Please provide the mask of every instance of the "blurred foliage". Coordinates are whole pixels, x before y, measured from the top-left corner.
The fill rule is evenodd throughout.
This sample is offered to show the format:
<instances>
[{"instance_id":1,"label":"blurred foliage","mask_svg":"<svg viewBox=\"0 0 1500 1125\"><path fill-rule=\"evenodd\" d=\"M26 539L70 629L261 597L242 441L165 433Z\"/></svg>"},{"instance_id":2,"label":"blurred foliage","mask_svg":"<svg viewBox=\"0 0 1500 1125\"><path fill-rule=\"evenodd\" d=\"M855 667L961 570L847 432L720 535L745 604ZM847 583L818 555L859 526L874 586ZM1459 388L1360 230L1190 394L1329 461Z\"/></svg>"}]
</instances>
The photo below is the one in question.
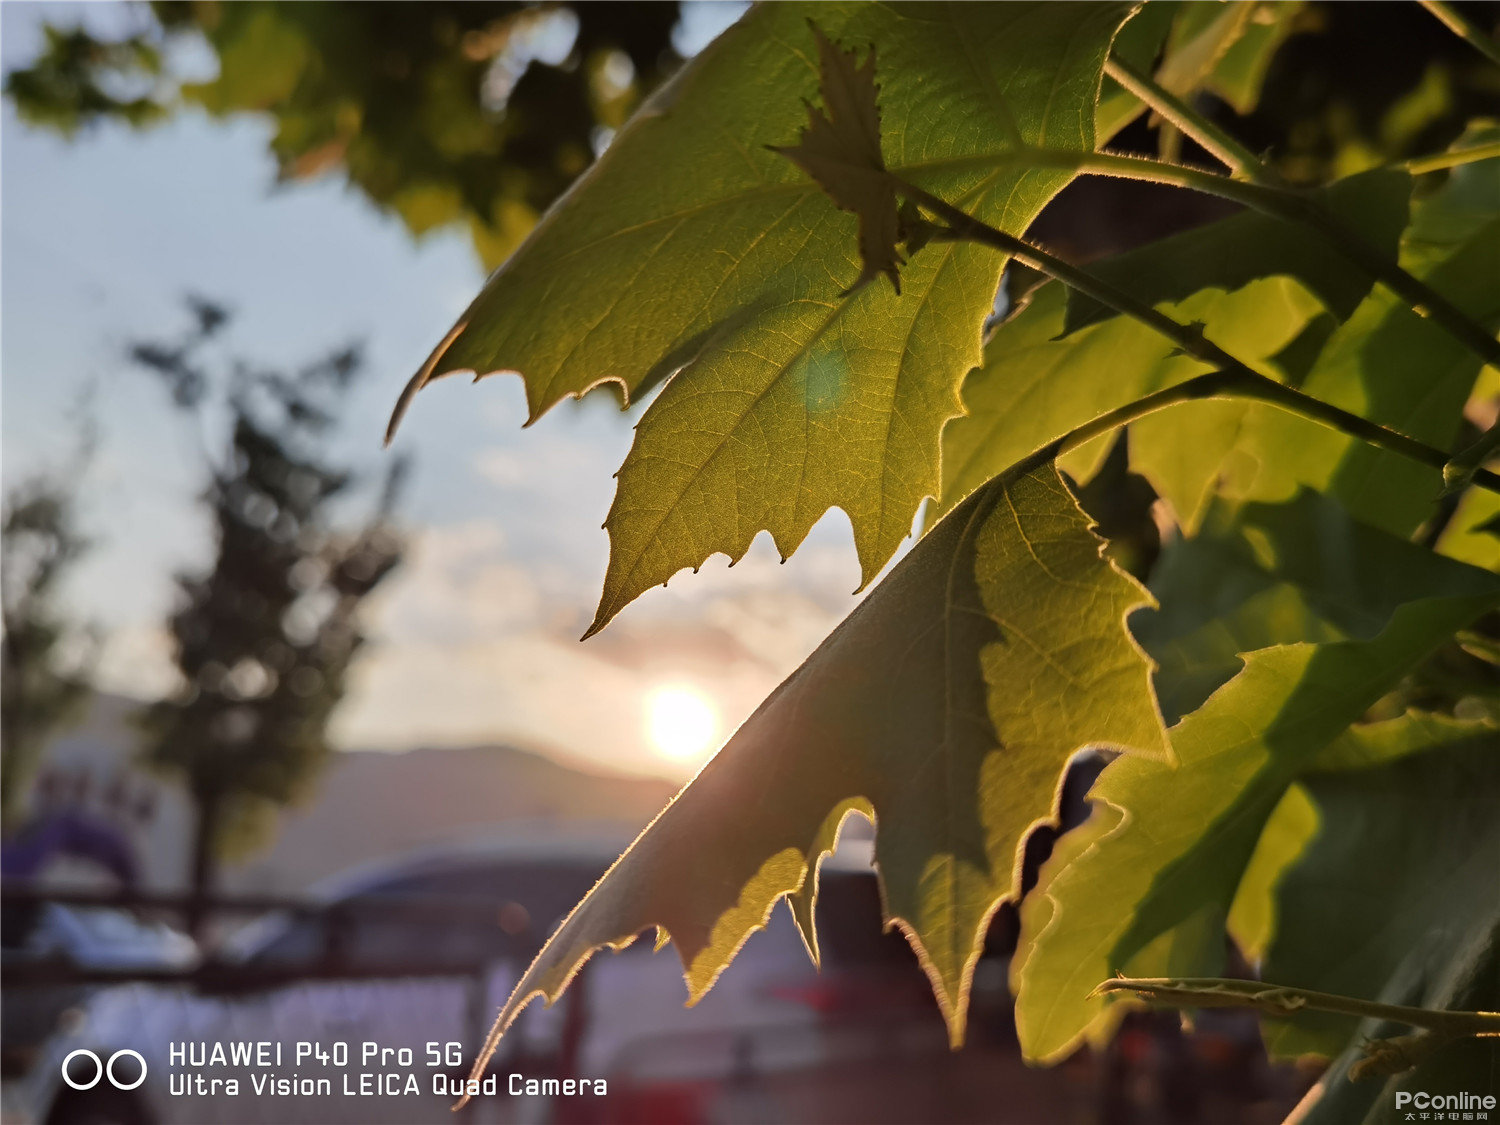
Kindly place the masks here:
<instances>
[{"instance_id":1,"label":"blurred foliage","mask_svg":"<svg viewBox=\"0 0 1500 1125\"><path fill-rule=\"evenodd\" d=\"M75 717L90 693L85 655L76 651L71 660L67 649L83 637L59 606L59 588L90 545L77 526L76 499L79 477L91 442L87 442L75 464L59 472L40 474L8 488L0 528L0 605L3 609L3 636L0 641L0 811L8 827L15 827L20 803L49 736Z\"/></svg>"},{"instance_id":2,"label":"blurred foliage","mask_svg":"<svg viewBox=\"0 0 1500 1125\"><path fill-rule=\"evenodd\" d=\"M1454 793L1492 810L1496 771L1427 752L1418 772L1431 802L1403 775L1341 785L1354 811L1328 817L1368 832L1383 861L1362 870L1359 850L1301 856L1273 823L1280 804L1330 766L1359 771L1457 739L1495 751L1497 504L1465 502L1466 469L1500 452L1489 368L1500 364L1500 154L1458 95L1479 30L1456 39L1419 7L1356 9L1417 57L1398 66L1365 59L1387 86L1366 94L1352 34L1334 41L1336 60L1279 57L1344 16L1302 4L902 5L812 2L758 5L674 79L672 110L631 126L488 281L398 399L392 426L425 383L454 374L519 376L531 418L604 384L644 406L606 523L611 553L592 634L638 596L721 553L737 562L762 531L786 558L834 506L849 520L865 581L879 584L733 736L555 931L508 999L472 1071L481 1076L510 1023L537 994L553 1002L592 953L650 931L676 946L694 1002L785 896L816 960L816 869L851 809L871 819L887 928L902 928L927 972L955 1045L963 1040L972 970L999 904L1021 897L1011 980L1022 1056L1050 1063L1108 1035L1123 1011L1097 987L1117 974L1177 980L1223 973L1231 939L1297 967L1294 987L1442 1008L1470 993L1411 987L1480 960L1496 911L1474 888L1495 869L1487 835L1438 821ZM1139 246L1141 221L1087 272L1018 240L1078 173L1191 188L1249 211ZM1074 752L1122 750L1097 776L1088 820L1062 836L1023 898L1026 834L1057 816L1057 782ZM1010 251L1051 274L995 326L995 290ZM1275 142L1250 149L1204 114L1266 113L1284 99ZM1101 134L1134 153L1180 149L1145 105L1197 140L1182 164L1096 152ZM928 495L943 509L899 562L890 562ZM1354 915L1339 899L1415 891L1415 902ZM1335 129L1345 89L1369 111L1364 132ZM1106 62L1124 37L1131 59L1174 94ZM1303 862L1310 896L1280 896L1278 877ZM1404 837L1428 863L1387 882ZM1263 149L1313 192L1286 185L1254 155ZM1347 1025L1323 1054L1362 1051ZM1148 580L1154 606L1125 615L1145 599L1120 569ZM1455 853L1474 880L1438 881ZM1214 152L1235 177L1200 168ZM1342 89L1312 82L1337 70Z\"/></svg>"},{"instance_id":3,"label":"blurred foliage","mask_svg":"<svg viewBox=\"0 0 1500 1125\"><path fill-rule=\"evenodd\" d=\"M169 623L182 685L176 694L147 707L141 715L150 763L183 779L197 811L192 874L195 891L208 890L219 854L251 839L271 810L298 797L328 758L327 723L346 690L346 673L364 641L358 622L361 605L400 561L402 545L390 522L404 463L394 461L373 513L360 529L346 530L336 518L336 504L360 482L357 474L322 453L337 405L361 369L358 349L347 347L289 374L261 370L236 359L220 360L210 350L229 316L213 303L194 301L195 327L181 341L136 344L130 358L165 383L178 409L198 418L221 405L228 417L229 447L221 460L210 458L210 482L202 497L216 524L217 553L208 570L179 576L181 604Z\"/></svg>"},{"instance_id":4,"label":"blurred foliage","mask_svg":"<svg viewBox=\"0 0 1500 1125\"><path fill-rule=\"evenodd\" d=\"M429 3L357 4L162 0L149 6L150 27L117 41L98 40L85 30L50 28L36 61L7 75L5 89L24 121L71 136L106 119L146 127L194 105L220 117L243 113L266 114L276 126L270 143L283 181L336 172L383 210L398 214L413 235L453 224L465 225L487 267L499 264L639 103L681 60L670 45L677 4ZM217 62L217 76L205 82L188 81L181 44L197 39L206 44Z\"/></svg>"},{"instance_id":5,"label":"blurred foliage","mask_svg":"<svg viewBox=\"0 0 1500 1125\"><path fill-rule=\"evenodd\" d=\"M70 137L105 120L150 127L193 105L219 116L265 114L275 126L270 145L283 181L337 173L382 210L398 214L413 235L454 225L466 227L486 268L499 264L630 114L682 61L672 45L677 3L493 3L351 4L265 0L157 0L140 8L147 26L121 39L102 39L81 28L50 26L38 57L7 75L5 89L24 121ZM1145 6L1121 35L1120 51L1147 64L1160 51L1157 79L1235 129L1293 182L1321 182L1451 143L1467 119L1494 111L1500 80L1484 60L1414 4L1159 2ZM1149 116L1119 135L1115 146L1141 151L1194 149ZM217 66L216 78L193 82L190 43L205 45ZM1455 6L1484 28L1498 21L1493 5L1465 2Z\"/></svg>"},{"instance_id":6,"label":"blurred foliage","mask_svg":"<svg viewBox=\"0 0 1500 1125\"><path fill-rule=\"evenodd\" d=\"M1493 115L1500 95L1500 71L1417 4L1360 4L1307 4L1294 23L1293 32L1270 62L1258 99L1243 119L1220 115L1254 151L1268 153L1280 173L1293 183L1321 183L1448 146L1462 133L1469 120ZM1491 35L1500 30L1500 5L1470 2L1451 6Z\"/></svg>"}]
</instances>

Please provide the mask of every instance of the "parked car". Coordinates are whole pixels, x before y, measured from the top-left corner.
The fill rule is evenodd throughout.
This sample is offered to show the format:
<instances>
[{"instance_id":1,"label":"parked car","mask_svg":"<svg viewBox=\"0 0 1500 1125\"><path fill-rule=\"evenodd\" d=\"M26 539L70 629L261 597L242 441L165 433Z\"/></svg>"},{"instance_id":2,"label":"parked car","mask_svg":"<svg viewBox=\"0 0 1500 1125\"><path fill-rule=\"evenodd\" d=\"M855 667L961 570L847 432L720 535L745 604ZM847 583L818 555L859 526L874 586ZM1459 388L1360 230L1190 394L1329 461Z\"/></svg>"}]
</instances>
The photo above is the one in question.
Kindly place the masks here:
<instances>
[{"instance_id":1,"label":"parked car","mask_svg":"<svg viewBox=\"0 0 1500 1125\"><path fill-rule=\"evenodd\" d=\"M198 945L187 935L161 922L145 922L122 910L47 902L7 908L0 951L0 960L8 974L61 969L136 971L187 969L199 962ZM54 984L10 990L0 1011L0 1078L9 1079L29 1071L62 1014L80 1005L93 989L84 984Z\"/></svg>"}]
</instances>

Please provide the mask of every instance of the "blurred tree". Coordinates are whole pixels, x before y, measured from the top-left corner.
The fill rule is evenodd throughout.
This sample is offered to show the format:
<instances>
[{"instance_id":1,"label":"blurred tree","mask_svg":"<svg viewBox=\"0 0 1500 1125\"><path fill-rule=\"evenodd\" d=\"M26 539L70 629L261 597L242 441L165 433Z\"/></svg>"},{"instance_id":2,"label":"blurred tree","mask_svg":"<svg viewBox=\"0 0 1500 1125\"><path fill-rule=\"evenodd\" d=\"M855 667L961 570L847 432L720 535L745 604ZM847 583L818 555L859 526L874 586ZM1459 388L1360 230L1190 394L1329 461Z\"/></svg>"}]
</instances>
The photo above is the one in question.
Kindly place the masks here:
<instances>
[{"instance_id":1,"label":"blurred tree","mask_svg":"<svg viewBox=\"0 0 1500 1125\"><path fill-rule=\"evenodd\" d=\"M211 480L204 496L217 528L217 554L209 570L180 576L181 604L170 623L182 685L177 695L148 706L141 715L149 763L182 779L197 810L190 865L191 889L200 901L212 887L218 860L229 847L247 844L274 808L297 798L329 758L326 725L345 691L347 670L363 642L358 618L362 604L398 563L402 548L389 519L404 469L394 462L371 518L353 532L336 527L334 503L356 483L356 474L325 459L317 448L332 426L332 410L361 368L358 349L345 348L290 375L260 371L233 360L221 371L204 352L228 319L222 308L194 300L195 327L178 343L144 343L133 346L132 359L163 380L180 410L201 418L212 391L221 389L230 427L229 448L222 462L210 464ZM193 929L202 927L201 907L188 919Z\"/></svg>"},{"instance_id":2,"label":"blurred tree","mask_svg":"<svg viewBox=\"0 0 1500 1125\"><path fill-rule=\"evenodd\" d=\"M537 2L360 4L271 0L157 0L142 7L143 29L118 39L103 39L79 28L49 27L37 59L7 75L5 89L24 121L68 135L107 119L148 127L191 105L217 116L262 113L275 123L271 146L283 181L337 172L381 209L399 215L413 235L452 225L466 225L486 266L498 265L647 94L682 62L672 45L678 3ZM1492 111L1500 86L1485 61L1415 4L1347 5L1324 3L1299 4L1258 100L1254 90L1212 86L1194 95L1206 112L1235 126L1292 181L1309 182L1440 148L1459 134L1466 120ZM1044 240L1064 234L1087 255L1105 226L1119 242L1120 218L1181 200L1122 185L1084 181L1048 216ZM1143 120L1114 141L1117 148L1146 152L1179 143L1174 130ZM1178 31L1185 34L1226 18L1221 3L1186 3ZM192 53L175 48L194 40L207 46L218 67L211 81L192 82ZM1495 26L1495 5L1464 1L1455 5L1481 26ZM1174 73L1170 84L1186 93L1207 75ZM1141 241L1162 233L1146 222ZM1103 206L1109 222L1089 218ZM1217 213L1190 215L1201 223Z\"/></svg>"},{"instance_id":3,"label":"blurred tree","mask_svg":"<svg viewBox=\"0 0 1500 1125\"><path fill-rule=\"evenodd\" d=\"M68 647L81 636L78 629L69 623L58 603L58 587L89 545L77 528L75 499L79 478L91 441L85 440L85 449L70 467L54 473L44 473L15 485L7 494L0 529L0 604L3 608L3 636L0 640L0 811L8 830L17 827L21 801L49 735L75 716L90 693L85 657L76 651L69 660Z\"/></svg>"},{"instance_id":4,"label":"blurred tree","mask_svg":"<svg viewBox=\"0 0 1500 1125\"><path fill-rule=\"evenodd\" d=\"M118 41L101 40L80 29L50 28L36 61L7 75L5 89L24 121L69 135L104 119L146 126L194 104L219 117L249 112L268 115L276 125L271 144L283 181L338 171L381 209L398 214L414 235L452 224L465 224L485 265L498 265L649 91L682 61L670 45L678 4L455 2L372 4L158 0L144 9L150 26ZM175 44L201 36L216 58L218 74L207 82L187 81Z\"/></svg>"}]
</instances>

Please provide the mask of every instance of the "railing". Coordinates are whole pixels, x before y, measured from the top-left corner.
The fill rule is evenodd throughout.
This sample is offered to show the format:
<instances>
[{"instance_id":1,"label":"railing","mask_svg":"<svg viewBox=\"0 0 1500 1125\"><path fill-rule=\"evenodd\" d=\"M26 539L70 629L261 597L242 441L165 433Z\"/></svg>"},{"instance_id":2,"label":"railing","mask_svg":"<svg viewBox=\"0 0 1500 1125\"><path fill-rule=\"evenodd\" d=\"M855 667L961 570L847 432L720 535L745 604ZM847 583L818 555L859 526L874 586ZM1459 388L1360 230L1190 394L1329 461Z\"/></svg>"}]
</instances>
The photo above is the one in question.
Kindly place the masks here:
<instances>
[{"instance_id":1,"label":"railing","mask_svg":"<svg viewBox=\"0 0 1500 1125\"><path fill-rule=\"evenodd\" d=\"M539 938L528 930L513 935L501 929L494 904L456 896L420 895L356 898L332 902L267 895L217 895L204 899L189 893L127 889L63 890L21 883L9 883L0 888L0 900L10 925L15 910L54 904L183 917L193 910L206 910L211 916L280 914L313 920L321 932L317 953L311 958L267 963L210 952L198 965L180 967L116 966L78 966L65 957L6 959L0 967L0 988L16 988L114 984L134 982L183 984L214 993L277 987L302 980L355 980L400 977L474 977L486 973L498 959L530 960L539 946ZM401 922L420 928L474 927L494 943L482 955L466 958L352 956L353 933L359 925Z\"/></svg>"}]
</instances>

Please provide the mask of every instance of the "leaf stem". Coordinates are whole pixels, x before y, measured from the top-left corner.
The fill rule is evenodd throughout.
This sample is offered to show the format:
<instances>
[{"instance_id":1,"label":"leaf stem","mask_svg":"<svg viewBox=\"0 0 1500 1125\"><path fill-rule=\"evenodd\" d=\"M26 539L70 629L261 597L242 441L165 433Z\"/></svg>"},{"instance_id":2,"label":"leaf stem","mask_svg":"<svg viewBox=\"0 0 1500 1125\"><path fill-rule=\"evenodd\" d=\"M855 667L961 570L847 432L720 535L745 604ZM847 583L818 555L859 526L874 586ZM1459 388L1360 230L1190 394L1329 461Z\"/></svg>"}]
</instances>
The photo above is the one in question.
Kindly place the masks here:
<instances>
[{"instance_id":1,"label":"leaf stem","mask_svg":"<svg viewBox=\"0 0 1500 1125\"><path fill-rule=\"evenodd\" d=\"M1431 319L1489 365L1500 365L1500 341L1440 294L1368 244L1321 207L1314 199L1297 191L1227 177L1208 170L1133 156L1110 153L1073 154L1062 152L1050 153L1036 150L1037 161L1086 173L1152 182L1214 194L1272 216L1310 228L1330 242L1353 265L1394 292L1418 314Z\"/></svg>"},{"instance_id":2,"label":"leaf stem","mask_svg":"<svg viewBox=\"0 0 1500 1125\"><path fill-rule=\"evenodd\" d=\"M1257 182L1279 185L1280 181L1258 158L1229 133L1145 74L1118 57L1112 56L1106 60L1103 72L1235 172Z\"/></svg>"},{"instance_id":3,"label":"leaf stem","mask_svg":"<svg viewBox=\"0 0 1500 1125\"><path fill-rule=\"evenodd\" d=\"M1405 162L1404 166L1413 176L1468 164L1491 158L1500 157L1500 141L1452 150L1412 159Z\"/></svg>"},{"instance_id":4,"label":"leaf stem","mask_svg":"<svg viewBox=\"0 0 1500 1125\"><path fill-rule=\"evenodd\" d=\"M1274 1018L1288 1018L1302 1011L1316 1011L1402 1023L1431 1031L1445 1037L1500 1037L1500 1012L1447 1011L1381 1003L1340 995L1255 981L1223 978L1117 978L1105 981L1094 990L1095 995L1116 992L1134 992L1149 1002L1178 1007L1249 1007Z\"/></svg>"},{"instance_id":5,"label":"leaf stem","mask_svg":"<svg viewBox=\"0 0 1500 1125\"><path fill-rule=\"evenodd\" d=\"M992 227L925 190L898 180L898 189L947 223L953 236L991 246L1150 327L1178 346L1182 351L1216 368L1216 372L1171 387L1101 416L1057 440L1051 456L1057 456L1100 434L1167 405L1200 397L1248 397L1263 401L1442 472L1450 457L1446 452L1339 408L1258 373L1206 338L1201 330L1178 321L1111 284L1023 240ZM1473 483L1500 494L1500 475L1480 468L1473 473Z\"/></svg>"},{"instance_id":6,"label":"leaf stem","mask_svg":"<svg viewBox=\"0 0 1500 1125\"><path fill-rule=\"evenodd\" d=\"M1419 0L1423 7L1455 34L1469 43L1493 62L1500 65L1500 45L1442 0Z\"/></svg>"}]
</instances>

